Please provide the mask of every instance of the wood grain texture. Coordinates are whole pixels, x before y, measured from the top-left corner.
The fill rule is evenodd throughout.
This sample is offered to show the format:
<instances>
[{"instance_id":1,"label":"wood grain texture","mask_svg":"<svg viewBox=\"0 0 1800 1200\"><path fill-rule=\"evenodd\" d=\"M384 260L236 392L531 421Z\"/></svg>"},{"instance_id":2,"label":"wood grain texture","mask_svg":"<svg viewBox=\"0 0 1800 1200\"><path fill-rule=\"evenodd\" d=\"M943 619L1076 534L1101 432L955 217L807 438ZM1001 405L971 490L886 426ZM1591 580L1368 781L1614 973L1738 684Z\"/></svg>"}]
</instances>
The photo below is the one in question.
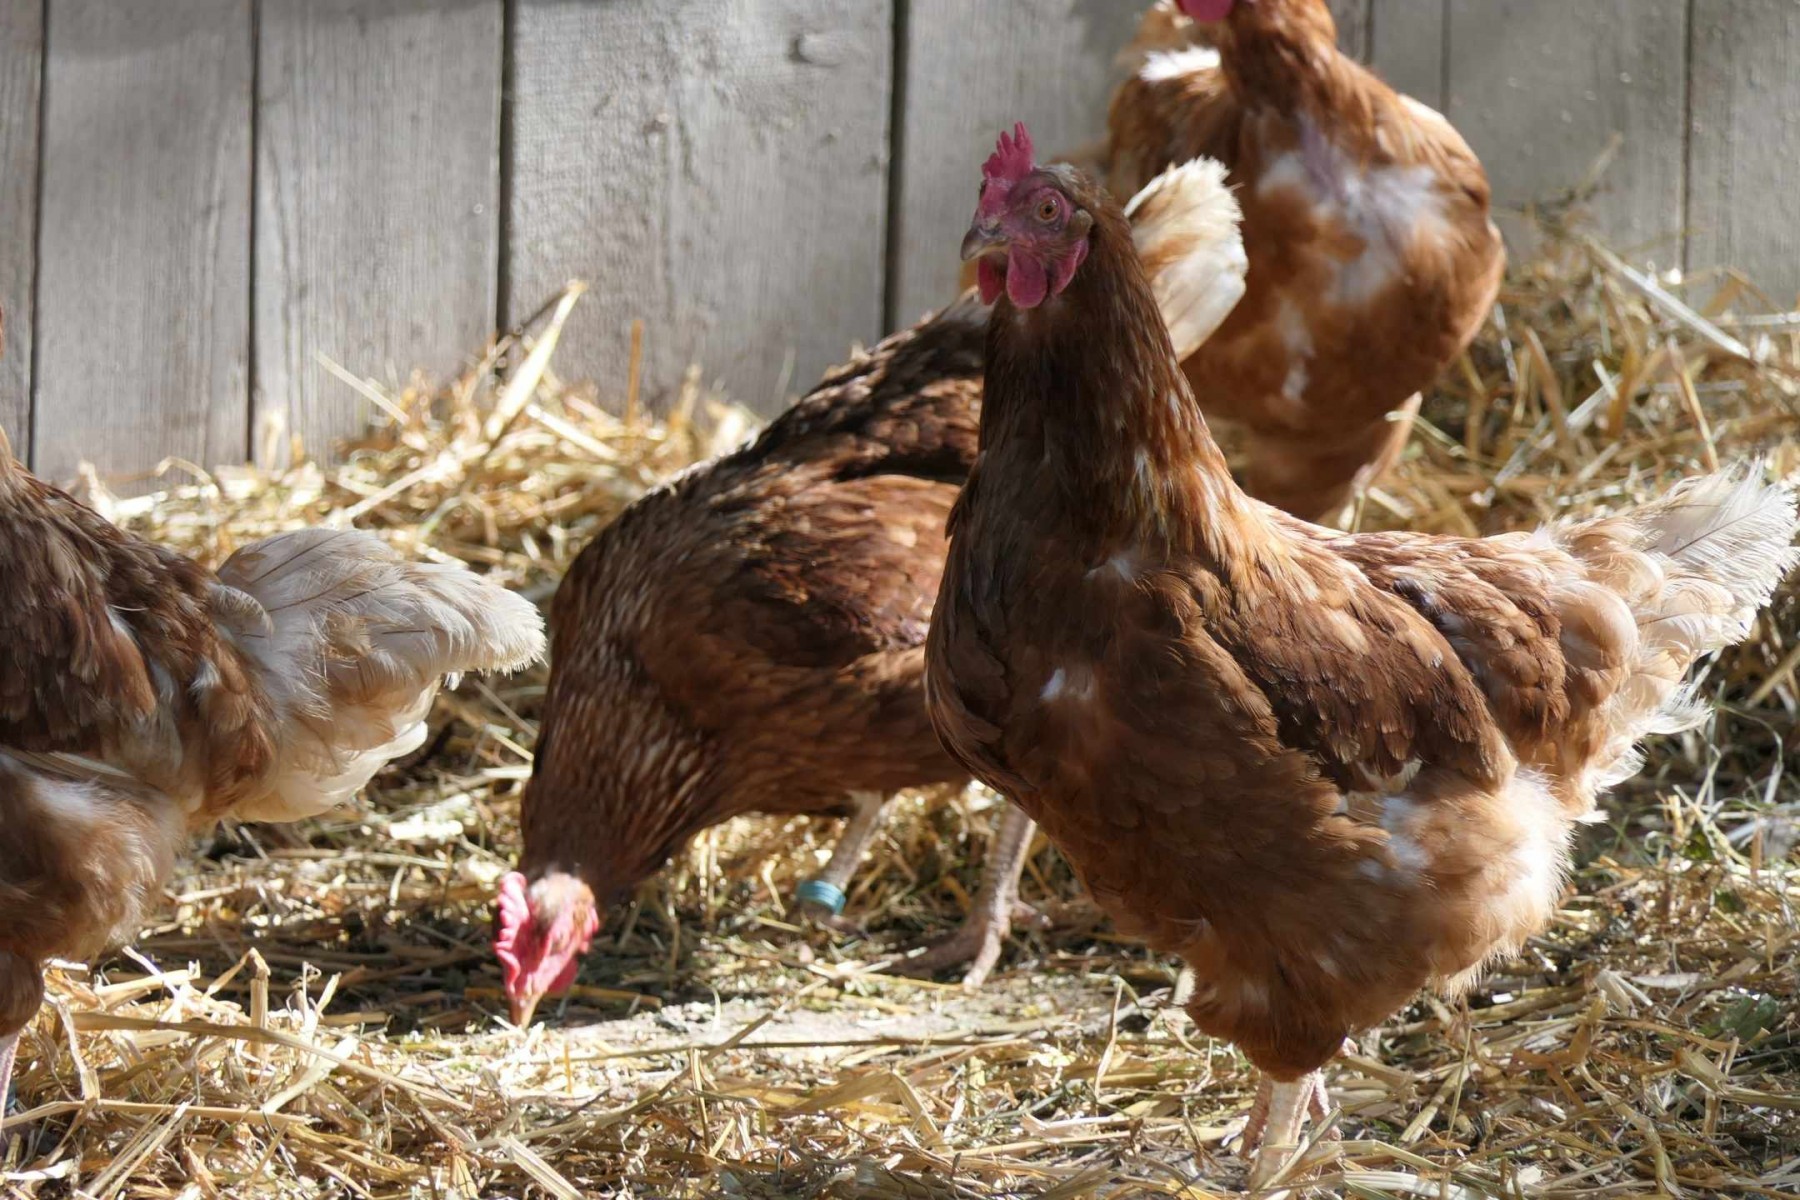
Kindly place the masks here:
<instances>
[{"instance_id":1,"label":"wood grain texture","mask_svg":"<svg viewBox=\"0 0 1800 1200\"><path fill-rule=\"evenodd\" d=\"M1103 136L1110 93L1117 80L1113 60L1135 31L1143 4L1098 0L910 0L899 197L896 214L892 323L902 327L954 298L959 269L958 247L973 212L981 162L991 152L996 134L1023 119L1042 155L1070 153Z\"/></svg>"},{"instance_id":2,"label":"wood grain texture","mask_svg":"<svg viewBox=\"0 0 1800 1200\"><path fill-rule=\"evenodd\" d=\"M1585 178L1616 132L1624 142L1589 209L1598 231L1634 253L1654 240L1679 238L1683 216L1686 79L1686 2L1678 0L1450 0L1450 94L1447 114L1485 163L1499 205L1515 207L1564 193ZM1666 264L1672 255L1666 246L1658 255ZM1517 236L1518 225L1506 225L1509 236Z\"/></svg>"},{"instance_id":3,"label":"wood grain texture","mask_svg":"<svg viewBox=\"0 0 1800 1200\"><path fill-rule=\"evenodd\" d=\"M333 439L355 432L371 418L371 405L325 371L321 353L358 374L402 382L413 367L445 375L480 348L493 326L498 281L500 117L503 21L502 0L263 0L259 41L255 291L256 396L253 451L260 460L283 460L289 443L282 431L298 433L308 454L323 455Z\"/></svg>"},{"instance_id":4,"label":"wood grain texture","mask_svg":"<svg viewBox=\"0 0 1800 1200\"><path fill-rule=\"evenodd\" d=\"M1366 62L1369 54L1370 17L1372 0L1327 0L1338 29L1338 42L1341 49L1347 54L1361 62Z\"/></svg>"},{"instance_id":5,"label":"wood grain texture","mask_svg":"<svg viewBox=\"0 0 1800 1200\"><path fill-rule=\"evenodd\" d=\"M1393 88L1441 111L1444 106L1444 64L1446 0L1372 0L1369 63Z\"/></svg>"},{"instance_id":6,"label":"wood grain texture","mask_svg":"<svg viewBox=\"0 0 1800 1200\"><path fill-rule=\"evenodd\" d=\"M30 399L33 345L32 312L42 49L42 0L0 0L0 312L4 313L4 344L0 351L0 423L19 457L30 456Z\"/></svg>"},{"instance_id":7,"label":"wood grain texture","mask_svg":"<svg viewBox=\"0 0 1800 1200\"><path fill-rule=\"evenodd\" d=\"M154 4L120 4L112 0L57 0L50 10L45 92L35 447L37 468L52 479L67 478L81 459L92 459L110 473L147 469L167 454L202 464L243 461L247 450L252 38L249 0L159 0Z\"/></svg>"},{"instance_id":8,"label":"wood grain texture","mask_svg":"<svg viewBox=\"0 0 1800 1200\"><path fill-rule=\"evenodd\" d=\"M598 379L606 403L619 405L625 389L630 323L645 320L645 394L654 405L667 401L689 363L698 362L739 400L767 414L813 383L826 366L843 361L853 340L872 341L881 324L892 46L892 0L742 0L726 5L689 0L616 0L603 4L520 0L514 18L506 312L518 320L573 276L595 284L565 332L556 367L565 377Z\"/></svg>"},{"instance_id":9,"label":"wood grain texture","mask_svg":"<svg viewBox=\"0 0 1800 1200\"><path fill-rule=\"evenodd\" d=\"M1800 288L1800 77L1794 65L1800 52L1800 5L1790 0L1695 0L1690 85L1693 89L1688 212L1690 270L1727 264L1744 270L1778 308L1794 307Z\"/></svg>"}]
</instances>

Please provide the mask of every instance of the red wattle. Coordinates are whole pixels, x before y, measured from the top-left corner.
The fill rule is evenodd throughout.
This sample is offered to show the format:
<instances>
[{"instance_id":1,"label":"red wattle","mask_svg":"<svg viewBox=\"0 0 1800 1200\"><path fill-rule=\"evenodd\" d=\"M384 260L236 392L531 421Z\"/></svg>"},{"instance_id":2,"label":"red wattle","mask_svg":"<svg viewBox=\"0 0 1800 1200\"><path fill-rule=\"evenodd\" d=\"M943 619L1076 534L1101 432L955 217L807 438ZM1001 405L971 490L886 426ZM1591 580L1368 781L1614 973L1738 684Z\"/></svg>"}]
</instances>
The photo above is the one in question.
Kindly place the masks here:
<instances>
[{"instance_id":1,"label":"red wattle","mask_svg":"<svg viewBox=\"0 0 1800 1200\"><path fill-rule=\"evenodd\" d=\"M991 258L984 257L978 260L977 272L980 295L983 303L991 305L996 301L1005 286L1004 277L997 263Z\"/></svg>"},{"instance_id":2,"label":"red wattle","mask_svg":"<svg viewBox=\"0 0 1800 1200\"><path fill-rule=\"evenodd\" d=\"M1049 279L1043 264L1027 254L1021 254L1016 249L1009 252L1006 276L1006 291L1013 304L1020 309L1030 309L1042 303L1050 291Z\"/></svg>"}]
</instances>

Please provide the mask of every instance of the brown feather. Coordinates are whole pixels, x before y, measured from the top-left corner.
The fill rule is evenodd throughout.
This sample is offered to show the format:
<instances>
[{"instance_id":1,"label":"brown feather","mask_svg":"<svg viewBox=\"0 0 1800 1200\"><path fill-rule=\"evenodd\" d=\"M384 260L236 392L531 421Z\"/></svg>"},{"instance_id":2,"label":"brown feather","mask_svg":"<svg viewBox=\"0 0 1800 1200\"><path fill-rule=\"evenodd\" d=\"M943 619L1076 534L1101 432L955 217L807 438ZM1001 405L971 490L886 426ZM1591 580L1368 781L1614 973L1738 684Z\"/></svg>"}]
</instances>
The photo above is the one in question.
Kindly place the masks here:
<instances>
[{"instance_id":1,"label":"brown feather","mask_svg":"<svg viewBox=\"0 0 1800 1200\"><path fill-rule=\"evenodd\" d=\"M1504 265L1503 246L1489 218L1489 186L1478 160L1444 118L1398 94L1336 48L1334 24L1323 0L1260 0L1236 5L1229 20L1214 28L1216 60L1194 45L1195 29L1165 1L1151 10L1130 61L1134 70L1112 99L1106 177L1114 195L1127 195L1167 165L1203 155L1225 162L1243 210L1243 236L1249 260L1248 292L1222 328L1184 363L1207 415L1240 426L1246 433L1247 487L1252 494L1309 520L1335 516L1360 480L1370 480L1400 455L1417 407L1416 394L1465 348L1493 304ZM1171 45L1184 26L1188 45Z\"/></svg>"},{"instance_id":2,"label":"brown feather","mask_svg":"<svg viewBox=\"0 0 1800 1200\"><path fill-rule=\"evenodd\" d=\"M1233 1040L1277 1079L1317 1069L1351 1032L1383 1020L1425 983L1457 987L1489 958L1543 927L1558 899L1571 827L1591 811L1597 790L1634 770L1637 739L1697 719L1679 684L1696 657L1740 637L1794 559L1794 496L1746 475L1701 479L1656 506L1564 529L1480 540L1401 534L1339 535L1246 497L1232 481L1180 370L1118 209L1090 180L1056 171L1075 209L1094 218L1087 257L1063 293L1025 311L1002 299L990 324L979 456L951 518L951 549L927 646L929 713L951 753L1039 822L1122 930L1187 959L1200 979L1189 1011L1204 1032Z\"/></svg>"}]
</instances>

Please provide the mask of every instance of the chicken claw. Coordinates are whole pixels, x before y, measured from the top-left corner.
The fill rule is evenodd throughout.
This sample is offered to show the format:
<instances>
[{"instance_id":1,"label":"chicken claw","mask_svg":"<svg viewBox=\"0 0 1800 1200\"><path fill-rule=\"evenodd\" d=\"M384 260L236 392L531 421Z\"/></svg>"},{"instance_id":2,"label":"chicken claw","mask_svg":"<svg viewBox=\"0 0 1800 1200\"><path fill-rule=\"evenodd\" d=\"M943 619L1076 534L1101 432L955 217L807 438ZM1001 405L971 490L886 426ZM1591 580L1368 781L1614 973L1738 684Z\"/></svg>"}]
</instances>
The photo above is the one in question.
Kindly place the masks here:
<instances>
[{"instance_id":1,"label":"chicken claw","mask_svg":"<svg viewBox=\"0 0 1800 1200\"><path fill-rule=\"evenodd\" d=\"M885 968L906 975L927 975L952 966L968 964L963 981L965 988L981 987L996 966L1014 921L1040 928L1049 925L1045 915L1017 900L1018 883L1036 826L1020 809L1009 806L991 848L971 910L960 929L926 949L885 963Z\"/></svg>"}]
</instances>

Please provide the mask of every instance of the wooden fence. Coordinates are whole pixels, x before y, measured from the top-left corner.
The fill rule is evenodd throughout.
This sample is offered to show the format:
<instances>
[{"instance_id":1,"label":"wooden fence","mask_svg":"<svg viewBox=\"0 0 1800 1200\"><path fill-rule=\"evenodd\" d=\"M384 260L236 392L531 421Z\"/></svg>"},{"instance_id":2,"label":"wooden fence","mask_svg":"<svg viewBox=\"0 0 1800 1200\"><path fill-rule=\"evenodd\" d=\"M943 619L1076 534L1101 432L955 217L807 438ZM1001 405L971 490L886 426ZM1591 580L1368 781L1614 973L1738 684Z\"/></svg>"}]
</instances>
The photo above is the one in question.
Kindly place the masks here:
<instances>
[{"instance_id":1,"label":"wooden fence","mask_svg":"<svg viewBox=\"0 0 1800 1200\"><path fill-rule=\"evenodd\" d=\"M594 284L564 339L558 368L617 397L631 319L647 323L646 378L654 397L697 360L747 403L772 411L847 350L949 298L977 164L1000 126L1024 116L1045 147L1073 146L1100 131L1115 53L1137 22L1139 0L0 0L0 303L8 312L8 356L0 364L0 422L41 471L65 478L81 458L121 474L174 454L201 463L239 461L277 442L258 431L291 428L316 452L367 417L366 402L323 369L321 355L378 379L451 370L572 276ZM1502 203L1520 204L1576 183L1616 133L1624 139L1595 210L1604 230L1636 257L1667 266L1741 265L1784 306L1800 283L1800 0L1334 0L1344 44L1413 95L1446 111L1483 156Z\"/></svg>"}]
</instances>

